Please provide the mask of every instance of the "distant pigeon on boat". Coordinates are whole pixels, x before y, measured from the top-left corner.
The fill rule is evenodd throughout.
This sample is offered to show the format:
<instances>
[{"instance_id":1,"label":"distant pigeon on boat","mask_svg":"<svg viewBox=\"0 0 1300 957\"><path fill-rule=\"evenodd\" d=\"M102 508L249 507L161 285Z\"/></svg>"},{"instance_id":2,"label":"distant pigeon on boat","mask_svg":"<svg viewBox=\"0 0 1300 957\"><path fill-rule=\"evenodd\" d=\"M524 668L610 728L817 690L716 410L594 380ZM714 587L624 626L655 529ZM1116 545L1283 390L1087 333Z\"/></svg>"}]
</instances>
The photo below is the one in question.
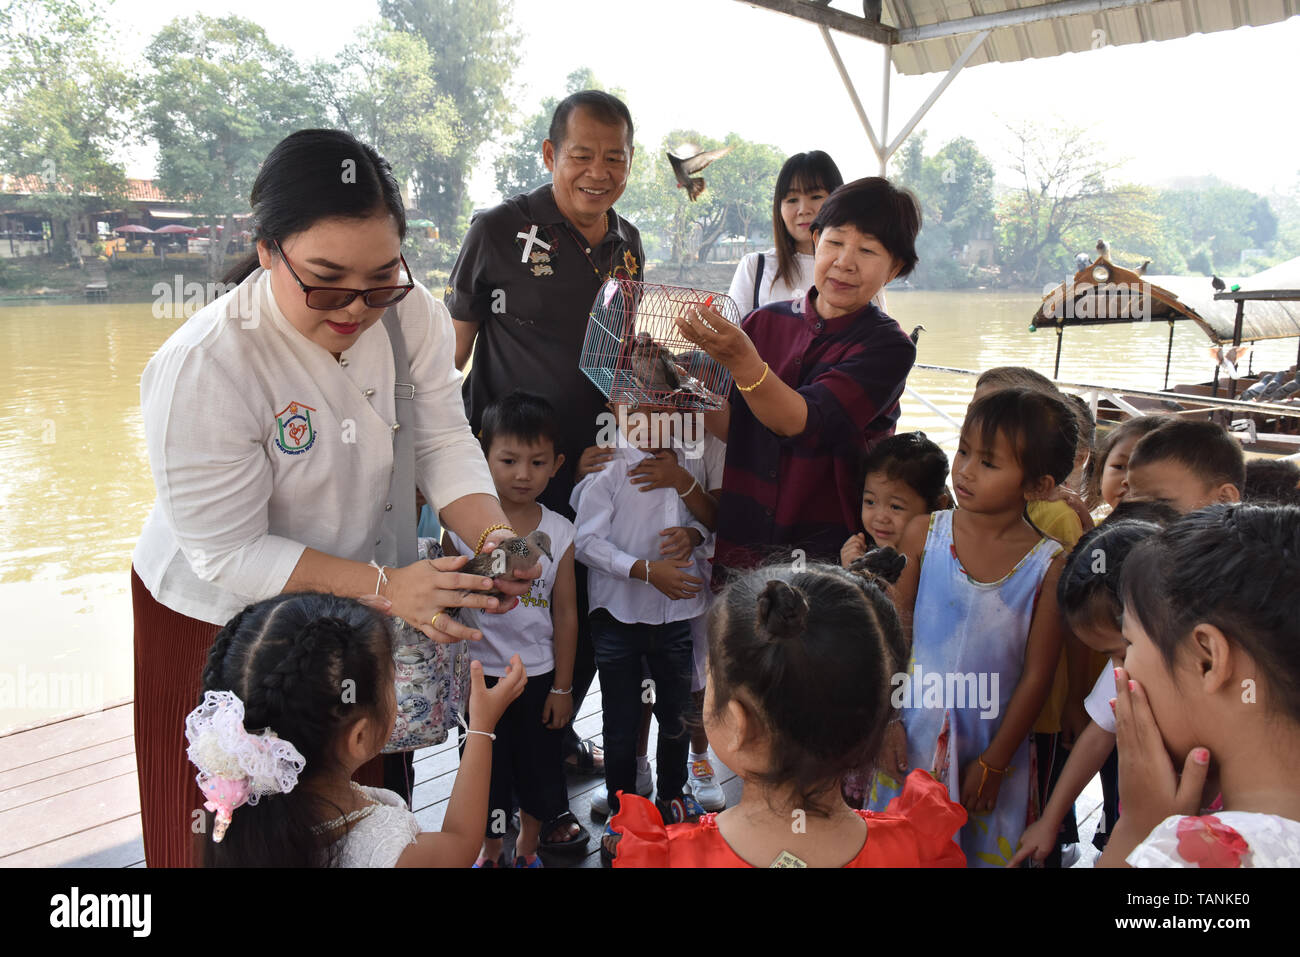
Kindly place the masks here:
<instances>
[{"instance_id":1,"label":"distant pigeon on boat","mask_svg":"<svg viewBox=\"0 0 1300 957\"><path fill-rule=\"evenodd\" d=\"M1092 259L1085 253L1078 253L1075 257L1076 272L1082 271L1091 265Z\"/></svg>"},{"instance_id":2,"label":"distant pigeon on boat","mask_svg":"<svg viewBox=\"0 0 1300 957\"><path fill-rule=\"evenodd\" d=\"M1177 412L1181 411L1185 408L1181 404L1174 400L1169 399L1161 400L1163 406L1170 411Z\"/></svg>"},{"instance_id":3,"label":"distant pigeon on boat","mask_svg":"<svg viewBox=\"0 0 1300 957\"><path fill-rule=\"evenodd\" d=\"M1103 239L1099 239L1095 247L1100 256L1107 259L1110 259L1110 245Z\"/></svg>"},{"instance_id":4,"label":"distant pigeon on boat","mask_svg":"<svg viewBox=\"0 0 1300 957\"><path fill-rule=\"evenodd\" d=\"M1289 398L1293 395L1300 391L1300 381L1293 380L1287 383L1280 388L1276 397L1276 401L1281 401Z\"/></svg>"},{"instance_id":5,"label":"distant pigeon on boat","mask_svg":"<svg viewBox=\"0 0 1300 957\"><path fill-rule=\"evenodd\" d=\"M733 147L726 147L702 152L695 144L686 143L667 153L678 186L687 190L690 199L693 203L702 193L706 185L704 179L693 175L703 170L714 161L730 152Z\"/></svg>"},{"instance_id":6,"label":"distant pigeon on boat","mask_svg":"<svg viewBox=\"0 0 1300 957\"><path fill-rule=\"evenodd\" d=\"M919 334L927 328L919 324L914 328L910 334L910 338L914 345L918 345Z\"/></svg>"},{"instance_id":7,"label":"distant pigeon on boat","mask_svg":"<svg viewBox=\"0 0 1300 957\"><path fill-rule=\"evenodd\" d=\"M1151 264L1151 260L1147 259L1135 270L1138 276L1145 275L1147 269Z\"/></svg>"},{"instance_id":8,"label":"distant pigeon on boat","mask_svg":"<svg viewBox=\"0 0 1300 957\"><path fill-rule=\"evenodd\" d=\"M1260 377L1257 382L1244 391L1241 397L1243 401L1251 401L1257 399L1265 390L1268 386L1270 382L1269 373L1263 373Z\"/></svg>"},{"instance_id":9,"label":"distant pigeon on boat","mask_svg":"<svg viewBox=\"0 0 1300 957\"><path fill-rule=\"evenodd\" d=\"M1212 287L1218 292L1226 291L1226 283L1216 275L1212 277Z\"/></svg>"},{"instance_id":10,"label":"distant pigeon on boat","mask_svg":"<svg viewBox=\"0 0 1300 957\"><path fill-rule=\"evenodd\" d=\"M1280 391L1285 380L1285 372L1277 372L1264 391L1261 396L1261 401L1268 401Z\"/></svg>"}]
</instances>

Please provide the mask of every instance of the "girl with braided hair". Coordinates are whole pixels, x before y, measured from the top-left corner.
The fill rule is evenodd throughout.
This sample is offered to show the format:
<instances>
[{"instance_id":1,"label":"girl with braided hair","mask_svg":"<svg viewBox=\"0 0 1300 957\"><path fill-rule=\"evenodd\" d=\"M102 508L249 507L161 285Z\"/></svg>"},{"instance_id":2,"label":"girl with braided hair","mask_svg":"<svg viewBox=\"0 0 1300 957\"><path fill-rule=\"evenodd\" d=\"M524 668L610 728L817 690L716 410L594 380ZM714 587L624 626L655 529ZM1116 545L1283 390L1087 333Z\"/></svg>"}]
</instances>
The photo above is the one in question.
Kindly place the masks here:
<instances>
[{"instance_id":1,"label":"girl with braided hair","mask_svg":"<svg viewBox=\"0 0 1300 957\"><path fill-rule=\"evenodd\" d=\"M619 813L611 821L616 843L615 867L963 867L966 860L953 837L967 819L963 808L948 799L944 786L922 771L913 772L898 800L882 812L850 809L840 797L840 781L847 772L872 762L890 716L890 678L907 652L894 605L875 584L833 565L814 564L799 572L788 566L769 566L744 574L730 583L709 612L708 670L703 717L710 741L722 762L735 770L745 784L738 806L702 816L697 823L665 825L652 803L636 795L622 795Z\"/></svg>"},{"instance_id":2,"label":"girl with braided hair","mask_svg":"<svg viewBox=\"0 0 1300 957\"><path fill-rule=\"evenodd\" d=\"M200 769L199 782L211 799L202 830L215 838L205 844L204 863L208 866L468 867L475 859L487 821L493 730L502 712L522 691L526 677L517 655L503 678L487 691L478 661L471 664L472 685L467 741L441 832L423 832L402 798L390 790L361 786L350 780L357 769L380 753L391 732L396 715L391 635L382 616L358 601L329 594L284 594L246 607L216 635L202 675L202 703L187 720L190 759ZM249 753L271 750L287 758L269 782L251 780ZM235 706L242 715L242 727L210 717L224 706ZM258 795L246 801L222 796L251 790Z\"/></svg>"},{"instance_id":3,"label":"girl with braided hair","mask_svg":"<svg viewBox=\"0 0 1300 957\"><path fill-rule=\"evenodd\" d=\"M1121 814L1100 866L1171 867L1300 867L1300 621L1295 608L1300 589L1300 507L1220 504L1194 511L1133 550L1121 577L1125 666L1114 671ZM1202 815L1205 797L1221 794L1223 811Z\"/></svg>"}]
</instances>

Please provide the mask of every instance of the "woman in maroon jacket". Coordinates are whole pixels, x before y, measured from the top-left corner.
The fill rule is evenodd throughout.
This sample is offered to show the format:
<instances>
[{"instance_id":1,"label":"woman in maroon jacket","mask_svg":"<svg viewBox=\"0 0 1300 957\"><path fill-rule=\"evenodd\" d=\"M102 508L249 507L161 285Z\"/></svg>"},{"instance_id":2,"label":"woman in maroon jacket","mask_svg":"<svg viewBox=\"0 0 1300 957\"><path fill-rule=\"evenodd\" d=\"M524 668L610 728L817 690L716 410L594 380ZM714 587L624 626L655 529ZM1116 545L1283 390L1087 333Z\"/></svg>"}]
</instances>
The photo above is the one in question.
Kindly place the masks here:
<instances>
[{"instance_id":1,"label":"woman in maroon jacket","mask_svg":"<svg viewBox=\"0 0 1300 957\"><path fill-rule=\"evenodd\" d=\"M914 242L922 219L914 195L877 176L846 183L827 199L813 224L815 284L803 300L766 304L736 327L709 309L692 310L676 321L680 332L729 369L736 384L723 411L706 416L706 427L729 443L720 503L715 567L748 568L777 553L835 562L844 539L857 530L862 496L857 474L860 458L873 444L892 433L899 414L898 401L915 358L915 345L897 323L870 302L884 284L910 273L917 261Z\"/></svg>"}]
</instances>

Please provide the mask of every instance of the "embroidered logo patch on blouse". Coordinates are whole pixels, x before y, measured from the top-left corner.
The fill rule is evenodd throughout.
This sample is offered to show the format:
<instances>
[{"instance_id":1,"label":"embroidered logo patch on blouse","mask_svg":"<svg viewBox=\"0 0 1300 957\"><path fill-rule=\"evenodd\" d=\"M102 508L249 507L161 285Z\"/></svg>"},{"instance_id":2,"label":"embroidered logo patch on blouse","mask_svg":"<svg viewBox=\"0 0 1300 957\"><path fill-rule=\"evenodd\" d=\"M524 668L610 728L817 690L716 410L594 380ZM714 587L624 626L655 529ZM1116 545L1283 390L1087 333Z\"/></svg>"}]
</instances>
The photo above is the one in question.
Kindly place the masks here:
<instances>
[{"instance_id":1,"label":"embroidered logo patch on blouse","mask_svg":"<svg viewBox=\"0 0 1300 957\"><path fill-rule=\"evenodd\" d=\"M299 454L305 452L313 445L316 436L310 415L315 409L298 402L292 402L276 415L277 432L276 445L287 454Z\"/></svg>"}]
</instances>

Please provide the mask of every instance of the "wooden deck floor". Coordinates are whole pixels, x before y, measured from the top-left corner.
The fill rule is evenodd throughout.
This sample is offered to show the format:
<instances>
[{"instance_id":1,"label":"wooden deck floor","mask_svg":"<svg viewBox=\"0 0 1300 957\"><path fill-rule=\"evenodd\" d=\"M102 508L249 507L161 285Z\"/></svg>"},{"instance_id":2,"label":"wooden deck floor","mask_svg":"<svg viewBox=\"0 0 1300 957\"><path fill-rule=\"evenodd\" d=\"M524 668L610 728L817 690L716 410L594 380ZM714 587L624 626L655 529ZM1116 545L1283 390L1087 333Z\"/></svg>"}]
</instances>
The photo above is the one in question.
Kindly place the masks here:
<instances>
[{"instance_id":1,"label":"wooden deck floor","mask_svg":"<svg viewBox=\"0 0 1300 957\"><path fill-rule=\"evenodd\" d=\"M128 703L104 711L0 737L0 867L143 867L144 861L135 765L132 704ZM441 828L458 761L454 737L442 745L416 752L413 806L423 830ZM590 801L603 785L603 778L568 776L570 808L591 834L587 854L546 854L543 859L547 866L599 866L598 839L605 821L590 819ZM586 699L576 725L579 735L601 741L600 689L597 682ZM718 778L731 803L739 799L741 781L715 761ZM654 740L652 726L651 753L653 764Z\"/></svg>"},{"instance_id":2,"label":"wooden deck floor","mask_svg":"<svg viewBox=\"0 0 1300 957\"><path fill-rule=\"evenodd\" d=\"M107 710L0 737L0 867L144 867L135 764L132 705L128 703ZM416 752L413 807L423 830L441 828L458 761L454 737L442 745ZM543 859L548 867L599 867L598 841L605 821L590 818L590 801L603 785L601 777L568 777L570 808L591 834L586 854L546 854ZM1075 804L1083 839L1078 867L1090 867L1097 855L1089 842L1096 827L1101 799L1099 780L1095 778ZM576 726L580 736L601 740L600 690L597 683L585 701ZM715 771L731 805L739 800L742 781L715 760ZM650 751L653 764L654 732L653 726Z\"/></svg>"}]
</instances>

